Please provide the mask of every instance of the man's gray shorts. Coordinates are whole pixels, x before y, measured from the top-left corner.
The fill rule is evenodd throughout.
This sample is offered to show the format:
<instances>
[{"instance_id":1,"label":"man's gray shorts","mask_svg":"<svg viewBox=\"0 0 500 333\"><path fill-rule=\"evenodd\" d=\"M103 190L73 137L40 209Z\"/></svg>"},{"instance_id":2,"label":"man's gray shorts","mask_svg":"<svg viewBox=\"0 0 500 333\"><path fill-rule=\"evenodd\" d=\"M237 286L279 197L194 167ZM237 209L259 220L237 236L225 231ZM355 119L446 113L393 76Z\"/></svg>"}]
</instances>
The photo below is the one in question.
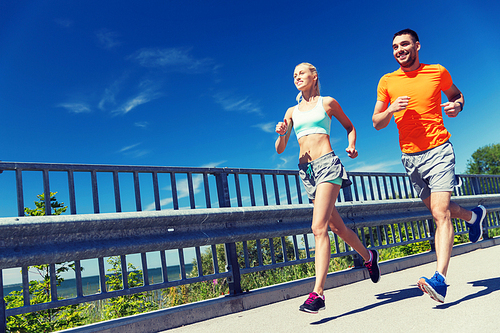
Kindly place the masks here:
<instances>
[{"instance_id":1,"label":"man's gray shorts","mask_svg":"<svg viewBox=\"0 0 500 333\"><path fill-rule=\"evenodd\" d=\"M339 177L342 178L342 183L341 188L343 188L351 185L352 183L349 179L347 173L338 156L337 157L333 151L314 160L309 163L299 164L299 174L309 199L314 200L317 186L321 183L332 181Z\"/></svg>"},{"instance_id":2,"label":"man's gray shorts","mask_svg":"<svg viewBox=\"0 0 500 333\"><path fill-rule=\"evenodd\" d=\"M431 192L451 192L457 184L455 173L455 156L452 143L448 141L443 144L434 148L420 152L408 154L403 153L401 158L402 162L419 197L423 200L429 197Z\"/></svg>"}]
</instances>

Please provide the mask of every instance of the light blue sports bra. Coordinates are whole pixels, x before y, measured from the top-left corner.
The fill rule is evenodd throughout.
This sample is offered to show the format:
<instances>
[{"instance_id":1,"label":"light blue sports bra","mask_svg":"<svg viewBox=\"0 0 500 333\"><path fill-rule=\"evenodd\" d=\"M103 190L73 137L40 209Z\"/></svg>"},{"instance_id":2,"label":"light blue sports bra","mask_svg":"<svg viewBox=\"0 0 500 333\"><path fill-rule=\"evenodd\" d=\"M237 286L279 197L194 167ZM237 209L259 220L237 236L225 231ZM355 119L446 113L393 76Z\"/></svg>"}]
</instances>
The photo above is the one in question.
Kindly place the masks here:
<instances>
[{"instance_id":1,"label":"light blue sports bra","mask_svg":"<svg viewBox=\"0 0 500 333\"><path fill-rule=\"evenodd\" d=\"M293 126L298 140L302 136L313 134L325 134L330 135L331 119L324 109L323 104L323 97L320 96L315 107L308 111L301 111L298 109L298 105L296 105L292 114Z\"/></svg>"}]
</instances>

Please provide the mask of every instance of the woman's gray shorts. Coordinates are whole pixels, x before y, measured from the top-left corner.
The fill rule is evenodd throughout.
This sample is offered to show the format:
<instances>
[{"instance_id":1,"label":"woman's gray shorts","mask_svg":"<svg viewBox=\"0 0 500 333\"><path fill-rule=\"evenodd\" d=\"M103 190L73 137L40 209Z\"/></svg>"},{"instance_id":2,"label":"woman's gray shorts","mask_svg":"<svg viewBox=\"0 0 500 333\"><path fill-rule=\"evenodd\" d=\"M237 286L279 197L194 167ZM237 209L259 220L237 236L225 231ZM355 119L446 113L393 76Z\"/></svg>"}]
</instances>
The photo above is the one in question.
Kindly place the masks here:
<instances>
[{"instance_id":1,"label":"woman's gray shorts","mask_svg":"<svg viewBox=\"0 0 500 333\"><path fill-rule=\"evenodd\" d=\"M351 185L352 183L349 179L347 173L338 156L332 151L308 163L299 164L299 175L303 183L309 199L314 200L317 186L321 183L332 181L339 177L342 178L342 183L341 188L346 187Z\"/></svg>"},{"instance_id":2,"label":"woman's gray shorts","mask_svg":"<svg viewBox=\"0 0 500 333\"><path fill-rule=\"evenodd\" d=\"M455 173L455 155L451 142L447 141L446 143L431 149L416 153L407 154L403 152L401 160L419 197L423 200L429 197L431 192L451 192L457 184Z\"/></svg>"}]
</instances>

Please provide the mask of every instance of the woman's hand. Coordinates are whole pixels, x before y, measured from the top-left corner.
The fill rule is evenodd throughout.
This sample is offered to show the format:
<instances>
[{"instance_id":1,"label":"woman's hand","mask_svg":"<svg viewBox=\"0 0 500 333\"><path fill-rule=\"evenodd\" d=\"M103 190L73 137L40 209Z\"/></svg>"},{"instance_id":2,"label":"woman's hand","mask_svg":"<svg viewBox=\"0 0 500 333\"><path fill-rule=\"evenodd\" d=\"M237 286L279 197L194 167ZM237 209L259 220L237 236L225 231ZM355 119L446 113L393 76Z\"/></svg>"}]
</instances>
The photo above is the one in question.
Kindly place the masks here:
<instances>
[{"instance_id":1,"label":"woman's hand","mask_svg":"<svg viewBox=\"0 0 500 333\"><path fill-rule=\"evenodd\" d=\"M288 127L287 121L285 118L283 122L279 122L276 126L276 134L277 132L280 136L284 136L287 133Z\"/></svg>"},{"instance_id":2,"label":"woman's hand","mask_svg":"<svg viewBox=\"0 0 500 333\"><path fill-rule=\"evenodd\" d=\"M356 158L358 155L358 153L356 149L354 148L349 147L345 149L347 150L346 151L349 157L352 158Z\"/></svg>"}]
</instances>

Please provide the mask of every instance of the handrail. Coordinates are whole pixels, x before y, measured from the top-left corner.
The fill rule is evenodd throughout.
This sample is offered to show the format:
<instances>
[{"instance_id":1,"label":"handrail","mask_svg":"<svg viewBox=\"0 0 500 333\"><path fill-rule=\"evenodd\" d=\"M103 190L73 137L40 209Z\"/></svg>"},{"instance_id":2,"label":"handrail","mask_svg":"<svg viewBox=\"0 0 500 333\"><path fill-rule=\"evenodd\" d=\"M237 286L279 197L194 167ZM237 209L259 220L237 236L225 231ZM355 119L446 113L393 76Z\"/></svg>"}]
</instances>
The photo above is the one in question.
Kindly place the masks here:
<instances>
[{"instance_id":1,"label":"handrail","mask_svg":"<svg viewBox=\"0 0 500 333\"><path fill-rule=\"evenodd\" d=\"M211 245L311 233L312 205L290 205L282 206L202 209L194 210L69 215L8 218L0 218L0 269L28 266L38 264L53 264L73 260L80 260L136 253ZM366 228L431 219L431 214L419 199L401 199L381 202L360 202L338 203L337 208L346 225L354 229ZM500 211L500 194L458 197L454 201L465 207L474 207L479 204L487 205L489 213Z\"/></svg>"},{"instance_id":2,"label":"handrail","mask_svg":"<svg viewBox=\"0 0 500 333\"><path fill-rule=\"evenodd\" d=\"M5 191L14 183L16 198L11 204L17 204L17 213L9 216L24 216L25 198L28 192L33 193L33 187L39 188L35 194L44 193L46 206L50 207L50 191L59 192L58 197L63 196L64 202L69 203L69 214L175 209L186 209L302 204L308 201L296 170L245 169L241 168L212 168L110 165L48 163L8 162L0 162L0 171L5 171L0 177L0 183ZM342 190L338 202L417 198L405 173L358 172L348 172L354 184ZM460 175L463 181L462 185L455 190L454 196L500 193L500 175ZM29 184L25 184L24 177L35 172L40 172L42 181L30 179ZM130 195L134 197L135 207L131 207L131 203L123 200ZM92 210L81 211L82 203L88 203ZM60 173L67 173L67 180L61 180ZM1 182L8 179L13 179L4 185ZM51 211L47 209L46 214L50 215ZM79 191L78 204L76 198ZM86 194L81 194L83 188Z\"/></svg>"},{"instance_id":3,"label":"handrail","mask_svg":"<svg viewBox=\"0 0 500 333\"><path fill-rule=\"evenodd\" d=\"M8 316L186 284L220 278L228 278L231 295L241 293L240 279L242 274L314 261L309 244L312 209L303 193L297 171L224 168L196 168L141 166L0 162L0 182L10 176L15 189L4 189L16 194L18 217L0 217L0 284L2 284L2 269L21 267L23 282L25 306L7 310L0 304L0 320ZM346 225L357 232L365 246L380 249L418 242L429 241L432 247L434 229L430 213L414 193L405 174L395 173L349 173L354 185L344 189L336 206ZM72 260L80 268L80 260L98 258L101 293L83 296L80 271L76 269L77 293L75 298L57 300L57 290L51 290L52 302L30 306L28 287L28 266L46 264L51 266L51 280L55 281L55 264ZM105 290L104 257L119 256L124 263L128 254L141 253L142 271L147 272L146 253L159 250L164 281L151 285L145 275L143 287L130 288L109 292ZM489 217L483 235L487 238L487 230L499 228L500 194L500 176L462 175L463 185L454 192L453 200L463 206L471 208L478 204L486 205ZM50 193L53 188L68 197L71 214L55 216L24 217L25 192L34 184L22 182L27 171L41 172L46 207L50 207ZM183 249L194 247L196 251L196 264L200 267L200 248L204 246L210 246L214 260L213 274L191 277L185 269ZM281 249L273 248L273 242L269 242L272 264L264 265L260 256L257 264L248 262L247 242L257 240L257 249L261 246L260 240L281 238ZM181 280L167 281L165 251L178 250L181 269ZM353 254L356 267L362 264L354 252L333 234L335 246L331 258ZM90 198L81 195L81 182L75 180L78 173L90 174ZM225 244L227 268L221 270L217 265L217 254L215 248L219 244ZM127 209L124 199L126 190L131 190L136 212L121 212ZM90 214L77 213L76 199L80 202L88 200L92 208ZM110 173L111 195L103 196L102 188L108 189L101 178L101 173ZM243 242L245 263L240 268L235 243ZM144 197L153 197L154 205L153 211L143 211ZM456 233L463 234L467 232L463 221L453 221ZM53 173L67 172L67 180L63 187L57 187L61 183ZM132 188L124 189L122 174L131 174ZM114 211L103 213L101 208L111 200L115 207ZM292 239L294 253L286 253L285 239ZM275 260L280 249L283 257L281 261ZM126 267L122 266L122 276L127 277ZM145 182L142 174L151 175ZM3 291L0 287L0 295L3 299Z\"/></svg>"}]
</instances>

